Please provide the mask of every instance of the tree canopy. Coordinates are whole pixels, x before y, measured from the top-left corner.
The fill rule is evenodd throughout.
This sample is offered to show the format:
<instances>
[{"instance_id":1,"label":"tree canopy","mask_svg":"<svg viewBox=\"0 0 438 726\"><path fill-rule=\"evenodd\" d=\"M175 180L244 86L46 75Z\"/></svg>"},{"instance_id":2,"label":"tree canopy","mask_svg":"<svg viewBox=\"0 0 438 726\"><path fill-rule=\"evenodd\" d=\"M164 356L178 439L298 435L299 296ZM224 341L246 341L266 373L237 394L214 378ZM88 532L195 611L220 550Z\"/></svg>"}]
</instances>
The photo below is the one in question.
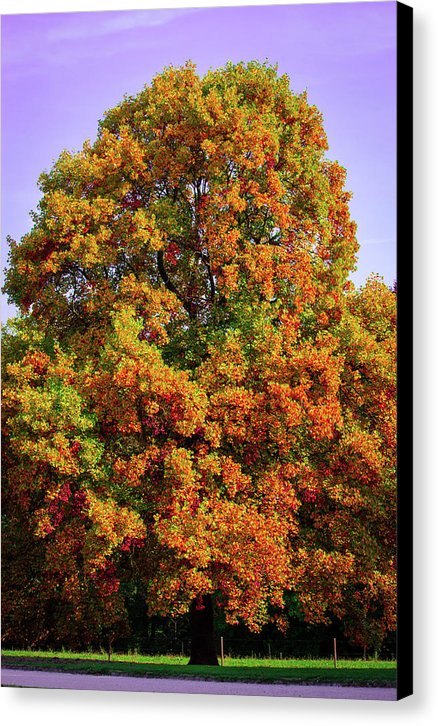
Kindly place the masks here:
<instances>
[{"instance_id":1,"label":"tree canopy","mask_svg":"<svg viewBox=\"0 0 438 726\"><path fill-rule=\"evenodd\" d=\"M7 474L4 499L12 542L24 520L27 534L44 546L40 592L48 590L90 621L90 607L116 624L124 607L120 584L133 576L143 583L149 613L179 614L211 594L230 622L244 621L255 632L271 619L282 626L290 594L308 622L326 622L334 615L345 621L347 630L358 639L370 638L367 622L381 635L395 625L395 337L396 295L375 275L358 291L349 281L358 249L343 167L325 157L328 146L320 113L271 66L254 62L227 66L200 77L192 64L167 68L135 97L127 97L102 118L95 143L86 142L79 153L63 152L51 170L40 177L41 198L31 231L12 245L5 289L22 314L6 330L4 391Z\"/></svg>"}]
</instances>

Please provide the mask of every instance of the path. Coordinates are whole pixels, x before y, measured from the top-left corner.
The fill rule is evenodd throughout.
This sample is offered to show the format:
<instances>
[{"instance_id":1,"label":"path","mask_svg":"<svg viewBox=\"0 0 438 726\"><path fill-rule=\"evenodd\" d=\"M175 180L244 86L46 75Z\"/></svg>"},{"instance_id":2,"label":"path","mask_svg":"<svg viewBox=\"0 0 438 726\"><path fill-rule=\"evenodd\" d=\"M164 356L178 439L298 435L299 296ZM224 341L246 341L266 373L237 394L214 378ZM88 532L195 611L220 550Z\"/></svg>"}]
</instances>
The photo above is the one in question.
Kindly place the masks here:
<instances>
[{"instance_id":1,"label":"path","mask_svg":"<svg viewBox=\"0 0 438 726\"><path fill-rule=\"evenodd\" d=\"M1 672L1 686L16 686L36 688L51 688L62 689L173 693L257 696L374 700L396 701L396 688L370 688L324 685L272 684L211 681L180 679L165 679L138 677L77 674L55 672L22 670L3 668Z\"/></svg>"}]
</instances>

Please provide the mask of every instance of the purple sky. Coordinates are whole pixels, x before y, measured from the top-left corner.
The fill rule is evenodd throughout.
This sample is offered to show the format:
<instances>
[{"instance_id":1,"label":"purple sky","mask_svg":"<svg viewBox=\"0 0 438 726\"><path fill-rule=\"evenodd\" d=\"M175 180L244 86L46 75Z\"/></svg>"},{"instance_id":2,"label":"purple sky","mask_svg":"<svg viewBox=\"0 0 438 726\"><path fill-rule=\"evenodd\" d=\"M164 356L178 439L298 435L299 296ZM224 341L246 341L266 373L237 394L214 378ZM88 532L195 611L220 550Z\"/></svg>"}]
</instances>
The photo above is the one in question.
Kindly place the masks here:
<instances>
[{"instance_id":1,"label":"purple sky","mask_svg":"<svg viewBox=\"0 0 438 726\"><path fill-rule=\"evenodd\" d=\"M328 158L337 160L348 169L347 186L353 193L351 212L358 225L360 249L358 269L352 280L361 285L371 271L379 272L390 285L396 277L396 56L396 2L358 2L333 4L147 10L2 16L2 248L7 234L18 240L32 225L29 213L40 199L36 183L41 171L49 169L63 149L78 150L87 138L93 140L103 112L120 101L124 94L134 94L167 64L182 65L188 58L196 63L200 73L226 63L258 59L278 63L280 73L288 73L293 91L308 90L309 100L322 111L329 144ZM14 313L4 305L4 318Z\"/></svg>"}]
</instances>

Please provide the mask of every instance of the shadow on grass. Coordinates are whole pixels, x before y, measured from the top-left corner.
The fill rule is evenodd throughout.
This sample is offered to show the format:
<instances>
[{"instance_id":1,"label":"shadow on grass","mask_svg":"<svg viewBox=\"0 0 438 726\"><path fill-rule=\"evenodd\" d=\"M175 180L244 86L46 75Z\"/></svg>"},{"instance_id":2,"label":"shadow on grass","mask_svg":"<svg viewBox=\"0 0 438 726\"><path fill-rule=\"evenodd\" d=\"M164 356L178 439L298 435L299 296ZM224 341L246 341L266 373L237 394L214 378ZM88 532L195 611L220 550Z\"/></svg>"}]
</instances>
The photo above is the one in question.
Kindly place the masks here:
<instances>
[{"instance_id":1,"label":"shadow on grass","mask_svg":"<svg viewBox=\"0 0 438 726\"><path fill-rule=\"evenodd\" d=\"M390 667L349 667L344 665L335 669L334 667L314 667L310 661L307 667L243 666L197 666L145 663L136 663L82 659L2 656L2 667L63 672L102 675L106 674L155 678L187 678L203 680L232 681L267 683L330 684L384 687L396 687L396 667Z\"/></svg>"}]
</instances>

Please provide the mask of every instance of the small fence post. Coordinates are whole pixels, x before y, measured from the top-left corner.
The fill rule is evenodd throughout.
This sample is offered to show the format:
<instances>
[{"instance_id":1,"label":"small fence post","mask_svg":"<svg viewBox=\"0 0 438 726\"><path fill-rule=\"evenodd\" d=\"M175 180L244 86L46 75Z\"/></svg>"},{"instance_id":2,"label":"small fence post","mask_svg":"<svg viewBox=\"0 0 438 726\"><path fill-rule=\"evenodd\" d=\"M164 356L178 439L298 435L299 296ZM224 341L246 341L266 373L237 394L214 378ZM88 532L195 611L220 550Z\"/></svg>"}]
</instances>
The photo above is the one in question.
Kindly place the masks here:
<instances>
[{"instance_id":1,"label":"small fence post","mask_svg":"<svg viewBox=\"0 0 438 726\"><path fill-rule=\"evenodd\" d=\"M224 640L222 635L220 639L221 653L221 665L223 668L224 664Z\"/></svg>"},{"instance_id":2,"label":"small fence post","mask_svg":"<svg viewBox=\"0 0 438 726\"><path fill-rule=\"evenodd\" d=\"M112 640L111 636L108 636L108 642L107 651L108 661L111 661L112 649Z\"/></svg>"},{"instance_id":3,"label":"small fence post","mask_svg":"<svg viewBox=\"0 0 438 726\"><path fill-rule=\"evenodd\" d=\"M336 638L334 638L333 641L333 654L334 668L337 668L337 649Z\"/></svg>"}]
</instances>

